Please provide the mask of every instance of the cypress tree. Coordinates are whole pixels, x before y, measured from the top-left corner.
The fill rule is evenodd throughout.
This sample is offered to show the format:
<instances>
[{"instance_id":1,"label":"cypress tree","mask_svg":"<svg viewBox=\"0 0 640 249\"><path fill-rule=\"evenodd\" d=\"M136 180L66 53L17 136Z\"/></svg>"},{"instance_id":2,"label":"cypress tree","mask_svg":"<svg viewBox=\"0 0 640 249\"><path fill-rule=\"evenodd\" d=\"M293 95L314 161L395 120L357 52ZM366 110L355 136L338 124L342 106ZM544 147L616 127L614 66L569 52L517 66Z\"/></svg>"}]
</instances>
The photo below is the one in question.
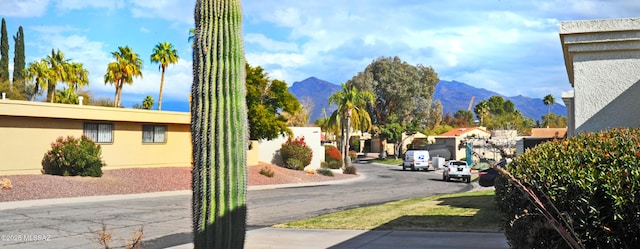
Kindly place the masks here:
<instances>
[{"instance_id":1,"label":"cypress tree","mask_svg":"<svg viewBox=\"0 0 640 249\"><path fill-rule=\"evenodd\" d=\"M1 32L0 39L0 83L9 83L9 56L8 58L9 49L8 38L6 26L6 22L4 18L2 18Z\"/></svg>"},{"instance_id":2,"label":"cypress tree","mask_svg":"<svg viewBox=\"0 0 640 249\"><path fill-rule=\"evenodd\" d=\"M246 188L247 183L246 162L246 150L248 146L248 129L246 99L245 66L241 23L242 15L240 0L197 0L195 14L196 28L193 53L192 118L191 122L193 157L193 207L194 248L244 248L246 222Z\"/></svg>"},{"instance_id":3,"label":"cypress tree","mask_svg":"<svg viewBox=\"0 0 640 249\"><path fill-rule=\"evenodd\" d=\"M20 25L17 34L13 37L14 41L14 58L13 83L14 92L24 97L21 99L26 99L26 89L23 72L26 66L25 59L24 42L24 38L23 29Z\"/></svg>"}]
</instances>

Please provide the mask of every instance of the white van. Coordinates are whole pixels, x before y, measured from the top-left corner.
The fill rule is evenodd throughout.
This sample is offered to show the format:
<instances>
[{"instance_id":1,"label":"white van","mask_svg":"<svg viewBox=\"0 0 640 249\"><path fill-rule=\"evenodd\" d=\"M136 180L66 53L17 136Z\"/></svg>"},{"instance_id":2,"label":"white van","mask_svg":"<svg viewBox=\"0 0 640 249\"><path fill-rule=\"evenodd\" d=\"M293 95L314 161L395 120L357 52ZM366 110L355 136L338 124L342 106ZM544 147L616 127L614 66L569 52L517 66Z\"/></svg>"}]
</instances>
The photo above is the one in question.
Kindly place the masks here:
<instances>
[{"instance_id":1,"label":"white van","mask_svg":"<svg viewBox=\"0 0 640 249\"><path fill-rule=\"evenodd\" d=\"M412 170L416 170L421 169L425 170L425 171L429 169L429 165L430 161L429 151L425 150L408 150L405 154L402 166L404 171L406 168L410 168Z\"/></svg>"}]
</instances>

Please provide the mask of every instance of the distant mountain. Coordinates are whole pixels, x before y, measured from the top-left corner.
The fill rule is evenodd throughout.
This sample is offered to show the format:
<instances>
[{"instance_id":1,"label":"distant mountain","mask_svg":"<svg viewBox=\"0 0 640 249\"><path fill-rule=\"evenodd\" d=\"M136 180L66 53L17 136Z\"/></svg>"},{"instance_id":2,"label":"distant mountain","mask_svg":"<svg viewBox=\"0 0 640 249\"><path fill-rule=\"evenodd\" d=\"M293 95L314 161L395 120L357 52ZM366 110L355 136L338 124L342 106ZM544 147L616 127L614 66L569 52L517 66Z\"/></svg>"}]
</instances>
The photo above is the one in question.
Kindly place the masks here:
<instances>
[{"instance_id":1,"label":"distant mountain","mask_svg":"<svg viewBox=\"0 0 640 249\"><path fill-rule=\"evenodd\" d=\"M319 79L315 77L311 77L299 82L294 82L289 91L301 101L306 97L310 98L312 100L314 107L310 113L309 123L313 123L318 119L324 117L322 113L323 108L326 109L326 115L330 115L336 109L335 105L331 108L328 107L328 97L341 89L341 86Z\"/></svg>"},{"instance_id":2,"label":"distant mountain","mask_svg":"<svg viewBox=\"0 0 640 249\"><path fill-rule=\"evenodd\" d=\"M483 100L485 100L492 96L502 96L505 100L509 100L513 102L516 109L521 111L524 116L532 118L536 120L541 120L543 115L547 115L547 106L545 106L542 99L538 98L533 98L520 95L520 96L509 97L501 95L495 92L480 88L476 88L470 85L461 82L453 81L447 81L441 80L435 89L434 100L439 99L443 106L443 113L449 112L453 115L458 110L467 110L471 97L475 96L474 102L471 110L473 111L473 106ZM557 104L551 106L551 112L566 116L566 106ZM562 103L562 99L556 99L556 102Z\"/></svg>"},{"instance_id":3,"label":"distant mountain","mask_svg":"<svg viewBox=\"0 0 640 249\"><path fill-rule=\"evenodd\" d=\"M511 97L504 96L492 91L481 88L477 88L465 83L454 81L447 81L441 80L436 87L433 100L440 100L443 106L443 114L448 112L452 115L459 110L467 110L471 97L475 96L472 108L478 103L493 96L502 96L505 100L509 100L513 102L516 109L520 110L524 116L532 118L535 120L541 120L543 115L547 114L547 107L540 98L533 98L520 95ZM314 104L314 108L310 114L309 122L312 123L316 120L322 117L322 109L325 108L328 116L334 111L336 107L328 108L328 97L332 94L340 90L340 86L314 77L310 77L302 81L294 83L288 90L300 100L304 97L310 97ZM551 107L551 112L566 116L566 106L557 104ZM556 99L557 102L562 103L562 99Z\"/></svg>"}]
</instances>

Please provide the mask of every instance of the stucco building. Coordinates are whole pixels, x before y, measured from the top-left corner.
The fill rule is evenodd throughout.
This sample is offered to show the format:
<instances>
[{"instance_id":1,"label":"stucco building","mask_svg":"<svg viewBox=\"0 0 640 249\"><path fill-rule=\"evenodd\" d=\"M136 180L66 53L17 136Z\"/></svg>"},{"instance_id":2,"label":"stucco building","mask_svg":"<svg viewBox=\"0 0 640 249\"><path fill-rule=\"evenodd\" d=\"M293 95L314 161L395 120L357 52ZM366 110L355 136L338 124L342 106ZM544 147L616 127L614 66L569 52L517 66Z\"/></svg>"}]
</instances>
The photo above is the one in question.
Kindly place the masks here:
<instances>
[{"instance_id":1,"label":"stucco building","mask_svg":"<svg viewBox=\"0 0 640 249\"><path fill-rule=\"evenodd\" d=\"M573 136L578 132L604 130L617 127L633 127L640 126L640 110L638 106L640 99L640 18L627 18L623 19L594 20L561 22L559 31L567 74L574 91L562 93L562 98L567 107L568 119L568 127L567 136Z\"/></svg>"},{"instance_id":2,"label":"stucco building","mask_svg":"<svg viewBox=\"0 0 640 249\"><path fill-rule=\"evenodd\" d=\"M71 136L78 137L86 135L102 146L102 158L106 164L105 170L112 169L142 167L158 167L191 166L190 113L141 110L107 107L89 106L10 100L0 100L0 175L23 174L39 174L42 168L41 161L53 142L59 137Z\"/></svg>"}]
</instances>

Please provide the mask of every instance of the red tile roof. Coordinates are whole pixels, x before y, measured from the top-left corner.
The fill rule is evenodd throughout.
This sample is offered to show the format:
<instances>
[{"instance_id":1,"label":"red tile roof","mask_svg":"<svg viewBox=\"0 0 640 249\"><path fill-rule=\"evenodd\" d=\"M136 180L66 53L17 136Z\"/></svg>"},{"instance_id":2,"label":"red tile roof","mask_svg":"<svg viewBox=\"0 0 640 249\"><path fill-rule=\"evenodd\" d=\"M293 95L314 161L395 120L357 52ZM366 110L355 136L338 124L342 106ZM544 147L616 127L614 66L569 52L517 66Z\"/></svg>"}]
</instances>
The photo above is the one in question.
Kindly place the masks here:
<instances>
[{"instance_id":1,"label":"red tile roof","mask_svg":"<svg viewBox=\"0 0 640 249\"><path fill-rule=\"evenodd\" d=\"M562 138L566 137L567 129L568 128L532 128L531 135L530 137L537 138L552 138L556 137L558 138Z\"/></svg>"},{"instance_id":2,"label":"red tile roof","mask_svg":"<svg viewBox=\"0 0 640 249\"><path fill-rule=\"evenodd\" d=\"M492 134L491 133L482 128L478 127L469 127L465 128L456 128L450 131L443 133L437 136L461 136L475 130L478 130L484 132L488 134Z\"/></svg>"}]
</instances>

